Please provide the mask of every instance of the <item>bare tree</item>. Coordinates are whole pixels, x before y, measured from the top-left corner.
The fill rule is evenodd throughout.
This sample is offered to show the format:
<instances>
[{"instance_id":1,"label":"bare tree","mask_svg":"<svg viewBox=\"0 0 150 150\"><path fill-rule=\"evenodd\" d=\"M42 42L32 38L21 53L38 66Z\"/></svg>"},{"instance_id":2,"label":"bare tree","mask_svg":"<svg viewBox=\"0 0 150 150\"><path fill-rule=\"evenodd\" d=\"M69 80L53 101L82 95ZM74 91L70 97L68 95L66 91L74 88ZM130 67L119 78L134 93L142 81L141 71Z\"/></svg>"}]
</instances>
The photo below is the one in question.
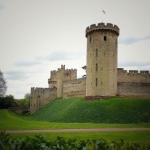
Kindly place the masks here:
<instances>
[{"instance_id":1,"label":"bare tree","mask_svg":"<svg viewBox=\"0 0 150 150\"><path fill-rule=\"evenodd\" d=\"M0 69L0 97L3 97L5 94L7 89L6 82L4 78L3 74Z\"/></svg>"}]
</instances>

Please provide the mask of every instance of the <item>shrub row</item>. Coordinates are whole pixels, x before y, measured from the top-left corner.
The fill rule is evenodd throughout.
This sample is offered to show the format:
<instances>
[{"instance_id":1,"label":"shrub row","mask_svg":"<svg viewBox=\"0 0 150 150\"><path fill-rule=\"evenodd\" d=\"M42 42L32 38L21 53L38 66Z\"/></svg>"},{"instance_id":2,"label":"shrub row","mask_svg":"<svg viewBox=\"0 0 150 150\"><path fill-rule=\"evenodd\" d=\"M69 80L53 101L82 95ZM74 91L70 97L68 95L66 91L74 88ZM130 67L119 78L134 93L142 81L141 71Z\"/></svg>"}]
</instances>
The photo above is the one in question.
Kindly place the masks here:
<instances>
[{"instance_id":1,"label":"shrub row","mask_svg":"<svg viewBox=\"0 0 150 150\"><path fill-rule=\"evenodd\" d=\"M3 150L149 150L150 148L150 143L145 144L131 143L124 142L123 140L118 141L120 142L111 141L107 141L103 139L97 140L86 140L78 141L75 139L66 139L62 137L56 137L58 138L54 141L49 141L45 139L43 135L36 135L35 137L31 138L26 136L25 138L19 138L17 139L12 137L4 132L1 132L0 135L0 149Z\"/></svg>"}]
</instances>

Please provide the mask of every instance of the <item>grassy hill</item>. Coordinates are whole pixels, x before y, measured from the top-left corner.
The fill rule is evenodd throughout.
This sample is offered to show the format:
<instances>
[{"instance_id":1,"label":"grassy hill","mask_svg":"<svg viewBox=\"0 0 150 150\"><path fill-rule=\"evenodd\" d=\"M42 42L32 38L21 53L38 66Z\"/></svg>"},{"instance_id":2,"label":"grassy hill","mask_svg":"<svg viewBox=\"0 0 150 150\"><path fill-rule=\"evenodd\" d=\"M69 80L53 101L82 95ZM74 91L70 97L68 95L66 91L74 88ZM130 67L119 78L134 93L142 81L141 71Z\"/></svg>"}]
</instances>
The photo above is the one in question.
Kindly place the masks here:
<instances>
[{"instance_id":1,"label":"grassy hill","mask_svg":"<svg viewBox=\"0 0 150 150\"><path fill-rule=\"evenodd\" d=\"M45 106L35 113L31 115L31 118L34 119L42 121L57 122L77 122L82 123L80 122L103 123L133 123L150 122L150 100L138 99L113 98L111 99L104 100L98 101L86 101L83 99L76 98L72 99L57 99L51 102Z\"/></svg>"},{"instance_id":2,"label":"grassy hill","mask_svg":"<svg viewBox=\"0 0 150 150\"><path fill-rule=\"evenodd\" d=\"M0 130L20 130L45 129L62 129L87 128L133 128L142 127L146 128L150 127L150 123L146 123L132 124L109 124L87 123L66 123L50 122L33 120L33 117L27 116L21 116L11 111L4 109L0 109Z\"/></svg>"}]
</instances>

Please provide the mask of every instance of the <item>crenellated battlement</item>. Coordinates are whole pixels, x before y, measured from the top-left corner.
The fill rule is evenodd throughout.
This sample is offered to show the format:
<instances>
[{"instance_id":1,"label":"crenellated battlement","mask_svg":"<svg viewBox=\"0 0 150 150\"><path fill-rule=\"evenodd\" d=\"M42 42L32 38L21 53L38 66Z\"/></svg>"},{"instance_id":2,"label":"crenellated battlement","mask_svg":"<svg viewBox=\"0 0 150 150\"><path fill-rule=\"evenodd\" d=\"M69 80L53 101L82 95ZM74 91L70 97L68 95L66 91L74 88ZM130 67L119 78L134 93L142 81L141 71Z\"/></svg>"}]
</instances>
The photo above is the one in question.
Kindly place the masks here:
<instances>
[{"instance_id":1,"label":"crenellated battlement","mask_svg":"<svg viewBox=\"0 0 150 150\"><path fill-rule=\"evenodd\" d=\"M141 75L145 74L149 74L150 76L150 72L147 70L145 71L140 71L140 74L143 74Z\"/></svg>"},{"instance_id":2,"label":"crenellated battlement","mask_svg":"<svg viewBox=\"0 0 150 150\"><path fill-rule=\"evenodd\" d=\"M77 71L77 69L71 69L73 68L69 69L64 70L66 71Z\"/></svg>"},{"instance_id":3,"label":"crenellated battlement","mask_svg":"<svg viewBox=\"0 0 150 150\"><path fill-rule=\"evenodd\" d=\"M103 31L109 30L115 32L118 36L119 34L119 29L117 25L114 25L110 23L105 24L103 23L98 23L98 25L94 24L90 25L90 27L87 27L86 30L86 38L88 34L92 32L98 30L96 31L105 30Z\"/></svg>"},{"instance_id":4,"label":"crenellated battlement","mask_svg":"<svg viewBox=\"0 0 150 150\"><path fill-rule=\"evenodd\" d=\"M129 70L129 74L138 74L138 70Z\"/></svg>"},{"instance_id":5,"label":"crenellated battlement","mask_svg":"<svg viewBox=\"0 0 150 150\"><path fill-rule=\"evenodd\" d=\"M142 70L144 71L132 70L127 70L129 71L122 69L124 68L118 68L118 82L134 83L150 83L150 72L148 71L146 71Z\"/></svg>"},{"instance_id":6,"label":"crenellated battlement","mask_svg":"<svg viewBox=\"0 0 150 150\"><path fill-rule=\"evenodd\" d=\"M85 96L92 97L100 96L101 97L110 97L118 95L120 96L150 98L150 71L146 70L139 71L137 70L124 70L124 68L117 68L118 39L119 33L120 35L120 30L118 26L110 23L106 24L102 22L103 23L93 24L86 28L85 35L87 38L87 60L86 64L87 70L84 65L82 68L86 70L86 78L77 78L77 69L65 69L65 65L61 65L60 67L55 70L50 70L50 77L48 80L48 84L49 88L35 87L31 87L30 112L31 114L35 112L44 106L49 102L57 98L84 98Z\"/></svg>"},{"instance_id":7,"label":"crenellated battlement","mask_svg":"<svg viewBox=\"0 0 150 150\"><path fill-rule=\"evenodd\" d=\"M67 69L66 68L65 73L69 73L67 72L72 73L77 73L77 69Z\"/></svg>"},{"instance_id":8,"label":"crenellated battlement","mask_svg":"<svg viewBox=\"0 0 150 150\"><path fill-rule=\"evenodd\" d=\"M31 87L31 90L32 92L41 93L48 91L52 90L50 88L46 88L36 87Z\"/></svg>"},{"instance_id":9,"label":"crenellated battlement","mask_svg":"<svg viewBox=\"0 0 150 150\"><path fill-rule=\"evenodd\" d=\"M51 73L51 75L56 74L58 72L56 70L52 70Z\"/></svg>"},{"instance_id":10,"label":"crenellated battlement","mask_svg":"<svg viewBox=\"0 0 150 150\"><path fill-rule=\"evenodd\" d=\"M143 75L141 76L146 75L150 75L150 72L147 70L139 70L141 71L135 70L125 70L122 68L118 68L117 71L118 69L118 73L122 73L130 75Z\"/></svg>"}]
</instances>

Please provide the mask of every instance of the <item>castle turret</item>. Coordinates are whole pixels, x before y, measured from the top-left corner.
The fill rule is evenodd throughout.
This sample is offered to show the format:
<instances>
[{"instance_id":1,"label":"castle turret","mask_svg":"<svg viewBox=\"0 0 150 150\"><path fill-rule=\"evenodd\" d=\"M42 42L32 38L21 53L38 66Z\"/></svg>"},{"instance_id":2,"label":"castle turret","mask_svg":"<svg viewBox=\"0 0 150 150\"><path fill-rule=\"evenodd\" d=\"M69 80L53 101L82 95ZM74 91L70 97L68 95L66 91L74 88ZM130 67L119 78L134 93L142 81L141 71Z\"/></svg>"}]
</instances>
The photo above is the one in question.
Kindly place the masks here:
<instances>
[{"instance_id":1,"label":"castle turret","mask_svg":"<svg viewBox=\"0 0 150 150\"><path fill-rule=\"evenodd\" d=\"M87 46L87 65L86 72L87 70L86 83L86 96L115 96L117 93L117 46L118 44L117 39L119 35L119 28L115 25L108 23L105 25L104 23L100 23L97 25L94 24L89 27L88 26L86 30Z\"/></svg>"},{"instance_id":2,"label":"castle turret","mask_svg":"<svg viewBox=\"0 0 150 150\"><path fill-rule=\"evenodd\" d=\"M61 68L58 68L57 75L57 98L62 98L63 96L63 85L64 77L65 69L65 65L61 65Z\"/></svg>"}]
</instances>

